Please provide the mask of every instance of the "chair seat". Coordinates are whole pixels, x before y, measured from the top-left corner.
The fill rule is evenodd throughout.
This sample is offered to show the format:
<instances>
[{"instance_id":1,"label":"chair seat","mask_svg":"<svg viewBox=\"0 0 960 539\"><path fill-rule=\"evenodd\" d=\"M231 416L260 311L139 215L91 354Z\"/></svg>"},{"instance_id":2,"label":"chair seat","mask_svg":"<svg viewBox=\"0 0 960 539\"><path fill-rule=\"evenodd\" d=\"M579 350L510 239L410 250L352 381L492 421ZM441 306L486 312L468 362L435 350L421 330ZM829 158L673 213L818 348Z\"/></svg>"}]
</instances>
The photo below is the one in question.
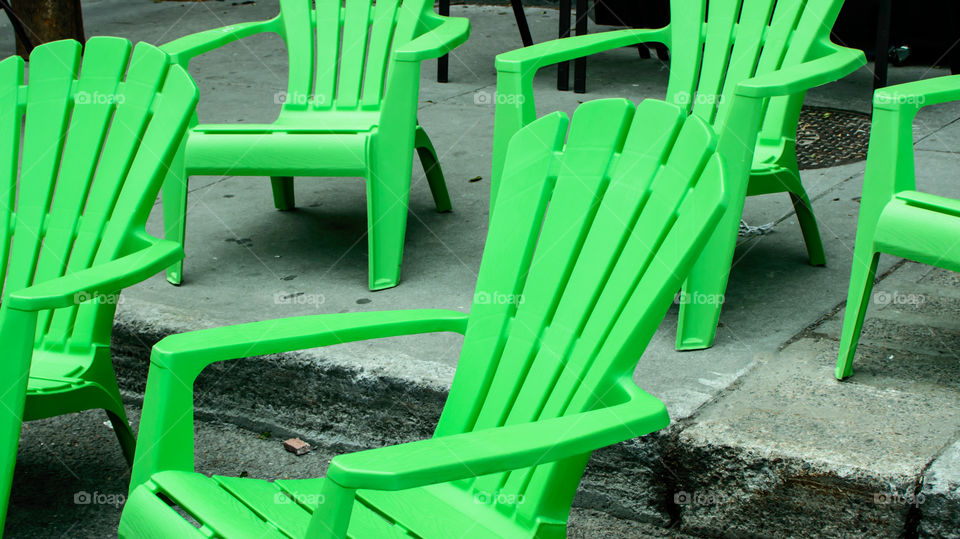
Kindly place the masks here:
<instances>
[{"instance_id":1,"label":"chair seat","mask_svg":"<svg viewBox=\"0 0 960 539\"><path fill-rule=\"evenodd\" d=\"M268 124L260 123L223 123L200 124L192 128L191 132L212 133L277 133L281 132L298 133L355 133L372 131L380 122L380 110L365 111L349 110L341 111L337 110L305 111L286 110L282 112L276 121Z\"/></svg>"},{"instance_id":2,"label":"chair seat","mask_svg":"<svg viewBox=\"0 0 960 539\"><path fill-rule=\"evenodd\" d=\"M269 481L258 479L217 476L208 477L199 473L176 471L164 471L156 474L129 499L125 511L151 513L159 508L155 494L161 492L200 524L197 536L254 537L305 537L312 513L323 500L320 494L325 478ZM348 535L352 537L406 537L426 535L460 537L500 537L504 533L495 533L489 528L490 524L506 524L508 520L484 504L476 503L469 494L451 485L437 485L430 487L397 492L379 492L359 491L352 513ZM183 520L172 507L166 506L164 520ZM458 499L464 511L447 502Z\"/></svg>"},{"instance_id":3,"label":"chair seat","mask_svg":"<svg viewBox=\"0 0 960 539\"><path fill-rule=\"evenodd\" d=\"M30 369L30 390L49 391L55 387L75 385L80 381L82 376L91 366L95 353L92 349L87 353L73 353L57 352L41 349L35 349L32 358Z\"/></svg>"},{"instance_id":4,"label":"chair seat","mask_svg":"<svg viewBox=\"0 0 960 539\"><path fill-rule=\"evenodd\" d=\"M28 421L81 410L100 408L112 410L121 405L119 397L114 397L105 384L109 385L108 381L95 374L95 357L98 349L92 349L88 352L68 353L39 349L34 351L31 361L24 418ZM104 348L100 351L105 354L105 361L109 362L109 349Z\"/></svg>"},{"instance_id":5,"label":"chair seat","mask_svg":"<svg viewBox=\"0 0 960 539\"><path fill-rule=\"evenodd\" d=\"M198 126L187 139L185 153L186 168L189 174L238 175L364 177L368 169L367 162L370 132L345 133L264 131L252 127L247 131L209 129L200 131L211 126Z\"/></svg>"},{"instance_id":6,"label":"chair seat","mask_svg":"<svg viewBox=\"0 0 960 539\"><path fill-rule=\"evenodd\" d=\"M798 176L792 168L782 165L784 148L780 145L774 145L758 143L751 166L747 195L752 196L785 192L791 192L804 193L803 187Z\"/></svg>"},{"instance_id":7,"label":"chair seat","mask_svg":"<svg viewBox=\"0 0 960 539\"><path fill-rule=\"evenodd\" d=\"M67 377L59 378L44 378L30 376L28 386L28 397L34 394L39 394L63 391L64 390L80 388L86 382L80 378Z\"/></svg>"},{"instance_id":8,"label":"chair seat","mask_svg":"<svg viewBox=\"0 0 960 539\"><path fill-rule=\"evenodd\" d=\"M784 165L785 155L788 149L783 139L770 140L762 139L758 139L753 156L751 167L751 176L770 174L775 174L786 168Z\"/></svg>"},{"instance_id":9,"label":"chair seat","mask_svg":"<svg viewBox=\"0 0 960 539\"><path fill-rule=\"evenodd\" d=\"M782 144L771 144L758 141L753 157L752 166L752 171L762 170L773 167L778 166L777 163L783 155L784 148Z\"/></svg>"},{"instance_id":10,"label":"chair seat","mask_svg":"<svg viewBox=\"0 0 960 539\"><path fill-rule=\"evenodd\" d=\"M879 218L873 240L874 251L881 252L954 271L960 271L960 246L956 241L960 228L957 218L960 214L960 202L936 195L914 191L901 191L885 207Z\"/></svg>"},{"instance_id":11,"label":"chair seat","mask_svg":"<svg viewBox=\"0 0 960 539\"><path fill-rule=\"evenodd\" d=\"M114 397L108 389L96 381L77 376L47 377L29 376L25 407L23 416L25 421L47 418L66 413L97 408L116 412L122 405L119 397Z\"/></svg>"}]
</instances>

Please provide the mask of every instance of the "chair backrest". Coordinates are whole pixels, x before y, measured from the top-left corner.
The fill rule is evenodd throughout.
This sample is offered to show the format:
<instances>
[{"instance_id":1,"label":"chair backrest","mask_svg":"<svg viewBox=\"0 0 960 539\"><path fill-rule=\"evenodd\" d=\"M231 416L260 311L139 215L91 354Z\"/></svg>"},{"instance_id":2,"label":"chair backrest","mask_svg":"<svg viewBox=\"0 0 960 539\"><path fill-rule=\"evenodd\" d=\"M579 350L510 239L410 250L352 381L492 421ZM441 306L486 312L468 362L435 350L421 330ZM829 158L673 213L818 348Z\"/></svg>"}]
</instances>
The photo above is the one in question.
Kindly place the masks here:
<instances>
[{"instance_id":1,"label":"chair backrest","mask_svg":"<svg viewBox=\"0 0 960 539\"><path fill-rule=\"evenodd\" d=\"M139 43L131 54L131 43L121 38L95 37L87 42L81 63L81 44L70 40L50 43L35 48L30 56L28 80L24 85L24 61L15 56L0 62L0 280L0 299L25 287L113 260L145 245L145 223L171 159L197 99L196 86L181 68L169 68L167 55L149 44ZM107 299L40 314L36 344L50 350L109 343L109 332L116 303Z\"/></svg>"},{"instance_id":2,"label":"chair backrest","mask_svg":"<svg viewBox=\"0 0 960 539\"><path fill-rule=\"evenodd\" d=\"M424 25L424 14L432 10L432 3L423 0L310 0L280 0L281 31L287 45L289 62L289 77L287 93L281 114L312 110L375 110L379 108L383 95L391 52L427 30Z\"/></svg>"},{"instance_id":3,"label":"chair backrest","mask_svg":"<svg viewBox=\"0 0 960 539\"><path fill-rule=\"evenodd\" d=\"M719 219L725 199L721 161L715 152L714 131L696 116L688 116L677 106L649 99L636 107L624 99L589 101L577 109L565 147L566 117L561 112L545 116L519 131L509 145L503 181L484 252L473 305L457 372L435 436L561 416L624 402L626 396L620 384L631 379L637 362L666 312L711 228ZM499 505L516 505L516 518L533 521L546 515L565 521L586 457L570 462L484 477L462 484L479 492L495 493Z\"/></svg>"},{"instance_id":4,"label":"chair backrest","mask_svg":"<svg viewBox=\"0 0 960 539\"><path fill-rule=\"evenodd\" d=\"M671 61L667 100L681 105L717 127L719 133L731 108L722 106L731 100L737 84L746 79L808 60L820 41L829 39L831 29L843 4L843 0L679 0L671 0ZM792 138L803 95L770 99L760 137L774 139L784 136Z\"/></svg>"}]
</instances>

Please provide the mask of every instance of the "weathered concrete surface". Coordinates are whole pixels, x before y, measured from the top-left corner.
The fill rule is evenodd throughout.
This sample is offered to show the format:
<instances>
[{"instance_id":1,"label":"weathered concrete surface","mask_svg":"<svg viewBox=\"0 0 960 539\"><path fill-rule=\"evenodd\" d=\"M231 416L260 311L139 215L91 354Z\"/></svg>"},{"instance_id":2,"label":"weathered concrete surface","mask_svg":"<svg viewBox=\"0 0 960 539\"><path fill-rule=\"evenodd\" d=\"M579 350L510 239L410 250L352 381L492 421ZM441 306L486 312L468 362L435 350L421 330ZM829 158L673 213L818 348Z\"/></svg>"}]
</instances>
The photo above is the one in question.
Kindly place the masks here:
<instances>
[{"instance_id":1,"label":"weathered concrete surface","mask_svg":"<svg viewBox=\"0 0 960 539\"><path fill-rule=\"evenodd\" d=\"M934 537L957 532L956 438L960 428L960 368L956 353L960 340L960 293L955 274L908 262L876 286L851 378L841 383L833 379L843 310L838 311L777 354L762 358L754 369L720 397L697 412L678 433L674 457L666 461L682 480L677 487L693 501L682 506L679 529L711 536L723 534L769 534L772 530L813 529L828 537L857 532L868 536L916 536L919 530Z\"/></svg>"},{"instance_id":2,"label":"weathered concrete surface","mask_svg":"<svg viewBox=\"0 0 960 539\"><path fill-rule=\"evenodd\" d=\"M105 415L98 410L27 423L23 431L18 456L18 464L5 536L23 538L68 537L108 537L115 536L127 490L129 475L111 429L105 423ZM270 480L307 478L323 476L332 457L340 453L360 449L366 446L313 444L311 453L298 457L282 449L282 440L294 433L241 428L200 414L196 422L197 470L204 473L257 478ZM690 536L646 522L639 522L630 515L619 515L608 507L598 508L577 507L572 511L567 535L576 538L615 537L665 537L684 538ZM134 429L139 422L139 408L129 406Z\"/></svg>"},{"instance_id":3,"label":"weathered concrete surface","mask_svg":"<svg viewBox=\"0 0 960 539\"><path fill-rule=\"evenodd\" d=\"M923 510L924 516L919 525L919 531L922 536L929 537L948 537L955 538L960 537L960 441L947 448L930 466L925 476L924 486L921 492L923 499Z\"/></svg>"},{"instance_id":4,"label":"weathered concrete surface","mask_svg":"<svg viewBox=\"0 0 960 539\"><path fill-rule=\"evenodd\" d=\"M746 241L738 250L716 344L711 350L681 354L673 351L677 311L671 310L637 369L636 381L666 402L675 423L668 431L597 452L585 476L571 523L571 535L682 533L713 535L789 535L816 528L824 535L946 533L957 523L957 485L948 446L955 441L956 359L948 360L956 342L955 276L937 271L925 280L905 275L891 291L926 294L918 312L872 309L853 381L838 385L830 375L853 245L864 163L802 173L819 218L829 262L826 268L810 268L787 196L773 195L749 199L744 216L752 224L776 222L774 233ZM365 194L360 180L299 180L297 211L275 212L264 178L196 176L191 183L185 284L175 289L158 276L126 291L117 317L115 346L120 380L134 411L143 389L149 346L171 332L303 314L428 307L468 310L486 231L493 119L494 55L520 45L510 10L500 6L453 6L453 14L471 18L474 35L451 58L451 83L436 84L434 63L424 64L419 119L434 139L453 199L454 213L435 214L419 165L415 165L402 283L395 289L373 293L366 289ZM343 450L428 437L438 416L458 357L460 336L438 335L357 343L214 366L199 379L196 395L200 415L198 460L203 470L265 477L321 475L329 456ZM48 498L80 490L123 493L122 460L99 414L88 413L31 424L24 434L8 533L41 536L51 521L73 524L57 533L103 535L114 529L119 512L75 507L70 499ZM269 122L279 110L277 94L285 88L286 68L282 44L274 35L239 42L195 61L190 69L201 87L201 121ZM160 43L206 28L269 17L276 11L276 0L253 4L95 0L85 3L86 31ZM604 97L663 97L666 67L627 48L590 58L588 95L555 91L555 70L546 68L535 81L538 112L573 111L579 101ZM924 108L915 126L920 188L960 197L956 181L959 105ZM847 79L809 93L809 104L869 111L870 73L866 68ZM873 495L910 491L922 476L929 494L919 508L874 502ZM556 12L532 7L526 11L538 42L555 34ZM296 433L322 449L292 461L274 439ZM945 74L944 70L893 68L892 83ZM915 412L911 427L906 404L932 412L940 425ZM12 52L12 32L0 32L0 50ZM57 452L36 451L40 442L56 444ZM880 272L888 272L898 261L884 257ZM149 228L160 231L159 205ZM944 345L925 338L932 327ZM273 441L258 440L255 434L268 431ZM888 280L912 270L907 266L892 273ZM887 391L900 400L878 401ZM888 355L911 360L890 363ZM36 492L35 484L57 486Z\"/></svg>"}]
</instances>

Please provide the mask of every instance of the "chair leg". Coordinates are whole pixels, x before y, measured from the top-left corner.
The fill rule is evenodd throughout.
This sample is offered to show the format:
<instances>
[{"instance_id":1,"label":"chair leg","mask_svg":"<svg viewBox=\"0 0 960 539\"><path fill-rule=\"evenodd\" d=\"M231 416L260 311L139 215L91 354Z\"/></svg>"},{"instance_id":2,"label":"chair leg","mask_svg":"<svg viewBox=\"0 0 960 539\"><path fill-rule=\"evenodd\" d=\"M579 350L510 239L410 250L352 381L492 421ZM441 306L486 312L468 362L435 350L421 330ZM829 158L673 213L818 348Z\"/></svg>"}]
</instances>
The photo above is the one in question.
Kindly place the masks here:
<instances>
[{"instance_id":1,"label":"chair leg","mask_svg":"<svg viewBox=\"0 0 960 539\"><path fill-rule=\"evenodd\" d=\"M132 467L136 444L135 435L129 424L113 365L109 347L99 347L97 353L96 358L88 371L84 374L83 378L91 383L85 386L89 391L75 391L70 393L73 397L72 402L62 398L58 400L66 406L58 410L49 410L43 415L48 417L81 410L101 408L105 411L110 421L128 466ZM48 415L49 411L54 414Z\"/></svg>"},{"instance_id":2,"label":"chair leg","mask_svg":"<svg viewBox=\"0 0 960 539\"><path fill-rule=\"evenodd\" d=\"M812 209L812 205L806 193L801 187L801 193L790 192L790 196L801 230L808 254L809 263L814 266L822 266L826 264L825 254L816 218Z\"/></svg>"},{"instance_id":3,"label":"chair leg","mask_svg":"<svg viewBox=\"0 0 960 539\"><path fill-rule=\"evenodd\" d=\"M3 361L0 361L0 380L3 380L3 388L0 392L0 534L4 528L15 465L26 398L33 344L32 337L36 329L37 316L35 312L18 311L4 307L0 312L0 340L3 344Z\"/></svg>"},{"instance_id":4,"label":"chair leg","mask_svg":"<svg viewBox=\"0 0 960 539\"><path fill-rule=\"evenodd\" d=\"M422 165L438 212L446 212L451 210L452 206L446 186L442 170L439 164L435 150L429 137L421 126L417 126L415 140L415 146Z\"/></svg>"},{"instance_id":5,"label":"chair leg","mask_svg":"<svg viewBox=\"0 0 960 539\"><path fill-rule=\"evenodd\" d=\"M835 371L836 378L840 380L852 374L852 364L873 286L880 254L875 252L860 254L867 249L858 246L855 250L851 273L851 277L842 329L838 358Z\"/></svg>"},{"instance_id":6,"label":"chair leg","mask_svg":"<svg viewBox=\"0 0 960 539\"><path fill-rule=\"evenodd\" d=\"M789 194L799 223L808 254L809 263L814 266L823 266L827 262L816 218L813 211L811 202L804 188L798 171L795 166L786 165L775 174L770 176L751 176L749 194L764 194L783 191ZM761 182L760 191L754 190L757 181Z\"/></svg>"},{"instance_id":7,"label":"chair leg","mask_svg":"<svg viewBox=\"0 0 960 539\"><path fill-rule=\"evenodd\" d=\"M293 177L271 177L270 179L274 202L276 209L283 211L291 210L295 208L295 204L294 181Z\"/></svg>"},{"instance_id":8,"label":"chair leg","mask_svg":"<svg viewBox=\"0 0 960 539\"><path fill-rule=\"evenodd\" d=\"M695 350L711 347L714 341L737 240L744 199L743 195L738 199L732 199L728 208L684 283L681 298L676 345L676 350Z\"/></svg>"},{"instance_id":9,"label":"chair leg","mask_svg":"<svg viewBox=\"0 0 960 539\"><path fill-rule=\"evenodd\" d=\"M399 280L407 217L410 187L411 166L403 166L404 160L395 155L398 159L393 160L382 158L373 163L367 181L369 272L369 290L380 290L396 286Z\"/></svg>"},{"instance_id":10,"label":"chair leg","mask_svg":"<svg viewBox=\"0 0 960 539\"><path fill-rule=\"evenodd\" d=\"M184 159L184 146L182 143L171 164L161 189L162 206L165 238L179 243L185 247L185 232L188 183L189 177L185 172ZM183 270L183 260L181 259L167 269L167 279L171 284L178 285L182 284Z\"/></svg>"},{"instance_id":11,"label":"chair leg","mask_svg":"<svg viewBox=\"0 0 960 539\"><path fill-rule=\"evenodd\" d=\"M320 495L324 501L313 514L308 526L306 536L318 539L342 539L346 537L355 500L356 493L355 489L346 489L328 478L323 483L320 490Z\"/></svg>"},{"instance_id":12,"label":"chair leg","mask_svg":"<svg viewBox=\"0 0 960 539\"><path fill-rule=\"evenodd\" d=\"M121 404L119 411L105 410L116 435L125 459L129 467L133 466L136 443L135 436L130 426L127 418Z\"/></svg>"}]
</instances>

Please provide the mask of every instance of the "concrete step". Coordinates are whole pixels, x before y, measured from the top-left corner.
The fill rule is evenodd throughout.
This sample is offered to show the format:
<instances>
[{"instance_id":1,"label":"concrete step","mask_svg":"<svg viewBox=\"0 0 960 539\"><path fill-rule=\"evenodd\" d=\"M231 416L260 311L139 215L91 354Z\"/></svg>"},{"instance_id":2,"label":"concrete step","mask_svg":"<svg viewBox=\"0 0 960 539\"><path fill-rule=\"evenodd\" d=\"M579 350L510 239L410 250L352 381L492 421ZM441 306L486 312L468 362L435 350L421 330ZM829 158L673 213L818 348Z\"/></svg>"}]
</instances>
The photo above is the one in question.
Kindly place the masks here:
<instances>
[{"instance_id":1,"label":"concrete step","mask_svg":"<svg viewBox=\"0 0 960 539\"><path fill-rule=\"evenodd\" d=\"M842 309L838 308L777 352L759 356L750 370L705 405L664 431L595 452L575 502L577 509L616 522L702 536L790 536L798 530L817 530L817 536L950 536L956 532L960 516L958 437L960 430L960 365L952 351L960 344L960 319L955 312L960 290L953 274L913 263L899 264L877 285L852 379L840 383L833 378ZM419 369L430 364L408 357L383 358L362 368L338 363L319 350L219 363L201 375L196 386L197 412L207 421L238 425L251 432L271 432L274 438L296 435L321 448L358 449L430 437L446 396L447 376ZM120 317L117 328L118 374L127 396L136 403L144 385L147 348L155 338L130 321Z\"/></svg>"}]
</instances>

